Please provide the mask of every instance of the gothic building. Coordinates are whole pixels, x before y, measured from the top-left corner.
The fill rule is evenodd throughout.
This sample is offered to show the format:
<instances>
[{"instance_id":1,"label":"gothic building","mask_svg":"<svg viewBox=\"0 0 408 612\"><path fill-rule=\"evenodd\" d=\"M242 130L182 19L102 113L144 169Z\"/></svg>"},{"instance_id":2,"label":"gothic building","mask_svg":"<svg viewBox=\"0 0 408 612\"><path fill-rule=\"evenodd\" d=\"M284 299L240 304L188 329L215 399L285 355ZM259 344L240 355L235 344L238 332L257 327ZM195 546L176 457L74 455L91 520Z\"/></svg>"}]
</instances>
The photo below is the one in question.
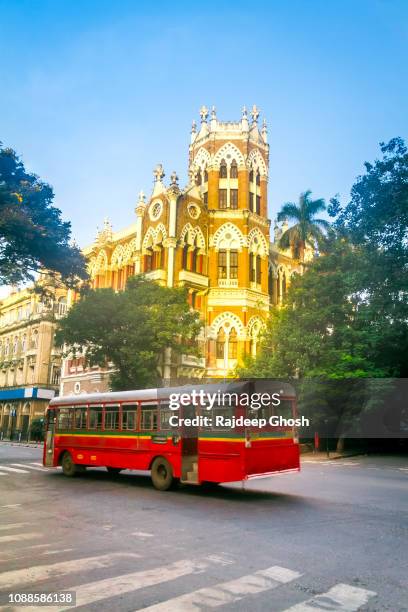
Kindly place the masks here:
<instances>
[{"instance_id":1,"label":"gothic building","mask_svg":"<svg viewBox=\"0 0 408 612\"><path fill-rule=\"evenodd\" d=\"M124 288L127 277L142 272L162 285L187 287L190 306L200 312L204 324L200 343L203 348L202 359L185 355L176 364L168 354L163 365L163 379L193 377L227 377L246 353L256 354L260 334L271 307L279 305L297 265L289 253L280 251L276 245L283 229L275 225L273 243L270 239L270 221L268 217L268 182L269 152L266 123L259 127L259 110L254 106L249 115L243 108L241 120L236 122L222 122L217 119L215 108L209 113L205 106L200 110L201 122L199 129L193 121L189 151L189 182L185 188L180 187L176 172L171 173L169 184L165 184L162 165L156 166L153 191L147 201L142 191L135 209L136 222L124 230L113 232L108 220L93 244L85 250L94 287L112 287L119 291ZM106 386L106 373L98 369L85 371L80 362L66 361L63 377L62 393L104 390Z\"/></svg>"}]
</instances>

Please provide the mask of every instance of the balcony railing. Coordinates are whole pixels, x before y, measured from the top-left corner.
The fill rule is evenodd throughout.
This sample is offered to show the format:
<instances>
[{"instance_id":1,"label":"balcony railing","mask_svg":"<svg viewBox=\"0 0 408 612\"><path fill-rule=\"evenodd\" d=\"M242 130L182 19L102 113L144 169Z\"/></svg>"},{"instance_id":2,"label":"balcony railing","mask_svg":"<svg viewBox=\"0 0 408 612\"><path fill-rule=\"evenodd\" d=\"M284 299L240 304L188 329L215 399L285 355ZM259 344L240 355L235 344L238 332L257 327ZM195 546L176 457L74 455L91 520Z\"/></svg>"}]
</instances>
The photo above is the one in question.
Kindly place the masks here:
<instances>
[{"instance_id":1,"label":"balcony railing","mask_svg":"<svg viewBox=\"0 0 408 612\"><path fill-rule=\"evenodd\" d=\"M238 279L218 279L218 286L221 287L238 287Z\"/></svg>"}]
</instances>

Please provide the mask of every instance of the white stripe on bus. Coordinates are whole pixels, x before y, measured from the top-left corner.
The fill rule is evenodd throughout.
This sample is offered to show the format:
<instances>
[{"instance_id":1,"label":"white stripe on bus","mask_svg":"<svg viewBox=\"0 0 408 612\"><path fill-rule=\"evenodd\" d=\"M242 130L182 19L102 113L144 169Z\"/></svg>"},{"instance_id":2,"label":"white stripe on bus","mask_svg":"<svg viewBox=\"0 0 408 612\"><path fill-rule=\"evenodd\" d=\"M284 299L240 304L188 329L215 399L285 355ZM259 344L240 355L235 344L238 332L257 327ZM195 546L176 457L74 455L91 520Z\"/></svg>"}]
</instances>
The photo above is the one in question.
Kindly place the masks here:
<instances>
[{"instance_id":1,"label":"white stripe on bus","mask_svg":"<svg viewBox=\"0 0 408 612\"><path fill-rule=\"evenodd\" d=\"M52 577L52 579L71 573L82 572L92 569L103 568L109 567L114 565L118 559L125 558L139 558L141 555L130 553L115 553L111 554L83 558L67 561L59 562L48 565L39 565L30 567L29 572L26 567L25 569L7 571L0 574L0 588L6 589L13 587L18 587L32 583L36 583L42 580Z\"/></svg>"},{"instance_id":2,"label":"white stripe on bus","mask_svg":"<svg viewBox=\"0 0 408 612\"><path fill-rule=\"evenodd\" d=\"M362 606L367 603L370 598L374 597L377 593L365 589L346 584L341 583L336 585L327 591L304 602L291 607L284 610L284 612L326 612L329 610L334 610L337 612L355 612Z\"/></svg>"},{"instance_id":3,"label":"white stripe on bus","mask_svg":"<svg viewBox=\"0 0 408 612\"><path fill-rule=\"evenodd\" d=\"M202 610L218 607L236 602L248 595L252 595L275 589L281 585L292 581L300 577L301 573L277 566L273 566L266 569L257 571L252 574L247 575L209 587L202 588L197 590L142 609L151 612L189 612Z\"/></svg>"}]
</instances>

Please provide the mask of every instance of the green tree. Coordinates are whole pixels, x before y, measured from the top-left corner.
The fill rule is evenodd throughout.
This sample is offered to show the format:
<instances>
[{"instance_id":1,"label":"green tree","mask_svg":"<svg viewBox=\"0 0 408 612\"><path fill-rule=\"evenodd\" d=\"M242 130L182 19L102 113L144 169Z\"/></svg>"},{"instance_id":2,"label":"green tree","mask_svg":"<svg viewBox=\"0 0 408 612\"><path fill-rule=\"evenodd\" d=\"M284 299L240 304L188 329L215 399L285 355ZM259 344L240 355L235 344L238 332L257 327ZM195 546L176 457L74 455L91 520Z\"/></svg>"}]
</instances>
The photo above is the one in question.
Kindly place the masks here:
<instances>
[{"instance_id":1,"label":"green tree","mask_svg":"<svg viewBox=\"0 0 408 612\"><path fill-rule=\"evenodd\" d=\"M24 165L12 149L5 148L0 144L0 284L13 284L33 280L38 272L43 269L58 273L65 284L74 286L79 278L83 279L87 278L85 261L79 249L69 244L71 232L69 222L62 221L60 210L52 205L54 196L52 188L33 174L26 171Z\"/></svg>"},{"instance_id":2,"label":"green tree","mask_svg":"<svg viewBox=\"0 0 408 612\"><path fill-rule=\"evenodd\" d=\"M88 363L102 365L113 363L115 370L111 378L111 386L113 390L124 390L141 388L157 384L159 376L158 369L162 362L164 349L170 348L174 354L189 353L196 353L195 341L201 326L198 313L189 309L185 289L163 287L141 275L129 278L125 290L117 293L111 289L88 290L78 302L74 304L65 318L60 321L56 337L58 343L64 343L75 350L85 354Z\"/></svg>"},{"instance_id":3,"label":"green tree","mask_svg":"<svg viewBox=\"0 0 408 612\"><path fill-rule=\"evenodd\" d=\"M284 232L280 239L279 246L284 249L291 248L294 258L304 262L305 247L310 246L315 249L316 244L322 245L324 241L325 235L324 231L328 229L330 225L328 221L320 218L316 218L316 215L326 210L325 199L312 200L310 189L299 196L299 204L289 202L284 204L277 216L278 221L282 221L286 220L296 222L291 227Z\"/></svg>"}]
</instances>

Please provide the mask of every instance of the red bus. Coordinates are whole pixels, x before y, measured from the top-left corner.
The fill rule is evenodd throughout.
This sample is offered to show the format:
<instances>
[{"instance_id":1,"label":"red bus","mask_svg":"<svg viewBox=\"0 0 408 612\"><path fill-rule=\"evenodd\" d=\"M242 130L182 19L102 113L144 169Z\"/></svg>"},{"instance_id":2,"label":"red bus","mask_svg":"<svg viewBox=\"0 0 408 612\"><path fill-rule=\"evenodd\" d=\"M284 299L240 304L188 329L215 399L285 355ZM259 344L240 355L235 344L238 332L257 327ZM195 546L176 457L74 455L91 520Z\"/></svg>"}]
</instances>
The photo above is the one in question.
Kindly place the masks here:
<instances>
[{"instance_id":1,"label":"red bus","mask_svg":"<svg viewBox=\"0 0 408 612\"><path fill-rule=\"evenodd\" d=\"M167 490L176 482L198 485L205 483L222 483L245 480L300 469L298 438L294 424L276 426L269 423L271 416L278 415L292 422L296 417L296 398L291 386L284 383L274 384L275 393L279 388L280 402L278 407L271 406L255 408L242 400L249 383L239 382L232 384L194 386L203 393L219 393L224 402L214 402L211 411L204 405L181 405L176 411L172 403L175 396L192 397L193 387L167 388L58 397L50 401L47 413L43 463L47 468L61 465L65 476L74 476L82 473L89 467L105 467L113 475L125 470L150 470L153 484L158 490ZM224 394L229 394L231 405L225 405ZM262 426L257 425L262 418Z\"/></svg>"}]
</instances>

